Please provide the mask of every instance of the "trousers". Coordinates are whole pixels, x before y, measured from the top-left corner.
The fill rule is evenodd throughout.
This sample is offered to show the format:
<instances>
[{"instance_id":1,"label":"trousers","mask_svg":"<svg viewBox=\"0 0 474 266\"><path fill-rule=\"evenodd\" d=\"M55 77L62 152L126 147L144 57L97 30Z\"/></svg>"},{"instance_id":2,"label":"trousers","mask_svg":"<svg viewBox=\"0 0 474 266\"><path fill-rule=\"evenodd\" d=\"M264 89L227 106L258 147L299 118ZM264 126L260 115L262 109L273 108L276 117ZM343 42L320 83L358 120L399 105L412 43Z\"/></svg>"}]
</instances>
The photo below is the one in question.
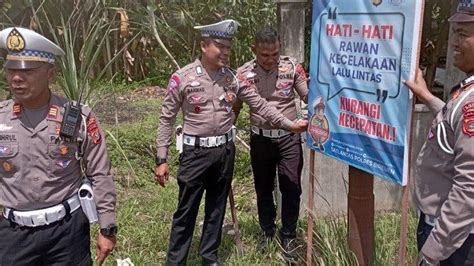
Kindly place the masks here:
<instances>
[{"instance_id":1,"label":"trousers","mask_svg":"<svg viewBox=\"0 0 474 266\"><path fill-rule=\"evenodd\" d=\"M36 227L22 227L1 216L0 219L0 233L1 237L0 246L0 265L4 266L13 265L81 265L92 265L92 261L90 251L90 227L89 222L82 209L78 209L69 216L59 221L48 225Z\"/></svg>"},{"instance_id":2,"label":"trousers","mask_svg":"<svg viewBox=\"0 0 474 266\"><path fill-rule=\"evenodd\" d=\"M230 141L225 144L218 147L211 148L207 148L184 145L177 176L179 188L178 203L177 209L173 216L169 247L167 257L167 265L185 265L192 238L202 196L205 191L205 205L204 209L205 213L199 249L199 251L204 263L212 263L218 260L217 252L221 241L222 225L224 218L227 199L231 185L234 166L235 150L234 142Z\"/></svg>"},{"instance_id":3,"label":"trousers","mask_svg":"<svg viewBox=\"0 0 474 266\"><path fill-rule=\"evenodd\" d=\"M295 238L297 222L299 214L301 189L301 175L303 164L303 159L300 134L292 134L279 138L269 138L253 133L251 134L251 161L254 178L254 183L257 197L257 201L259 224L265 235L272 236L275 232L275 226L276 210L273 193L275 184L276 171L278 170L278 179L281 195L282 193L282 206L281 213L282 227L280 231L281 238Z\"/></svg>"}]
</instances>

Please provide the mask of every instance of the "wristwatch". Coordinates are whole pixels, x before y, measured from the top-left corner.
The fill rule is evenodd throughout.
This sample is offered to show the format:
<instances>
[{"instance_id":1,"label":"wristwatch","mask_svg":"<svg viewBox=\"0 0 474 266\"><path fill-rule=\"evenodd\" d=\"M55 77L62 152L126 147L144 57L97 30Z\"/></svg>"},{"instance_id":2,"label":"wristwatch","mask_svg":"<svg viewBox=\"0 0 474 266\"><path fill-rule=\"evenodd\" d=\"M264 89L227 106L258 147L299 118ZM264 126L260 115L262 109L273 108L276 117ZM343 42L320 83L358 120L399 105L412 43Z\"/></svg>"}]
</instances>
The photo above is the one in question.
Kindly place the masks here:
<instances>
[{"instance_id":1,"label":"wristwatch","mask_svg":"<svg viewBox=\"0 0 474 266\"><path fill-rule=\"evenodd\" d=\"M115 236L117 234L118 230L118 229L117 225L113 224L111 224L106 227L107 228L102 228L100 229L100 233L105 236Z\"/></svg>"},{"instance_id":2,"label":"wristwatch","mask_svg":"<svg viewBox=\"0 0 474 266\"><path fill-rule=\"evenodd\" d=\"M158 166L162 164L167 163L167 162L166 158L163 158L157 157L156 156L155 161L156 166Z\"/></svg>"},{"instance_id":3,"label":"wristwatch","mask_svg":"<svg viewBox=\"0 0 474 266\"><path fill-rule=\"evenodd\" d=\"M423 255L421 255L419 259L418 265L421 266L432 266L437 265L437 263L433 263L427 260L427 258Z\"/></svg>"}]
</instances>

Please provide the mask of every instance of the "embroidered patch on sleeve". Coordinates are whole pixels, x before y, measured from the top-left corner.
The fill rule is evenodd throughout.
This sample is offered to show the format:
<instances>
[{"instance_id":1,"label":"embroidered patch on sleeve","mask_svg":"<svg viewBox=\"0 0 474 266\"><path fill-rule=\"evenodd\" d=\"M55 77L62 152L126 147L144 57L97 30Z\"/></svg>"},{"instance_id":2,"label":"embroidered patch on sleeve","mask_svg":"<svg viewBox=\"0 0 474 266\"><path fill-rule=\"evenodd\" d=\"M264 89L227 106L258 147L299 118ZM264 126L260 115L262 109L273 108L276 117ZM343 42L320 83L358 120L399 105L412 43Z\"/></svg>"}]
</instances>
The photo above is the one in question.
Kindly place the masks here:
<instances>
[{"instance_id":1,"label":"embroidered patch on sleeve","mask_svg":"<svg viewBox=\"0 0 474 266\"><path fill-rule=\"evenodd\" d=\"M296 72L298 75L298 77L303 78L301 79L307 80L307 76L305 71L302 65L300 64L298 64L296 68Z\"/></svg>"},{"instance_id":2,"label":"embroidered patch on sleeve","mask_svg":"<svg viewBox=\"0 0 474 266\"><path fill-rule=\"evenodd\" d=\"M464 105L462 109L463 113L463 133L471 137L474 136L474 102L469 102Z\"/></svg>"},{"instance_id":3,"label":"embroidered patch on sleeve","mask_svg":"<svg viewBox=\"0 0 474 266\"><path fill-rule=\"evenodd\" d=\"M92 140L94 144L98 144L100 143L102 138L100 132L99 128L97 124L96 118L94 117L89 116L87 120L87 132L89 136Z\"/></svg>"},{"instance_id":4,"label":"embroidered patch on sleeve","mask_svg":"<svg viewBox=\"0 0 474 266\"><path fill-rule=\"evenodd\" d=\"M462 109L463 113L463 115L464 119L469 118L474 118L474 102L469 102L465 104Z\"/></svg>"},{"instance_id":5,"label":"embroidered patch on sleeve","mask_svg":"<svg viewBox=\"0 0 474 266\"><path fill-rule=\"evenodd\" d=\"M177 88L178 88L180 83L180 79L178 75L174 74L173 74L170 79L168 84L167 89L168 92L172 92Z\"/></svg>"}]
</instances>

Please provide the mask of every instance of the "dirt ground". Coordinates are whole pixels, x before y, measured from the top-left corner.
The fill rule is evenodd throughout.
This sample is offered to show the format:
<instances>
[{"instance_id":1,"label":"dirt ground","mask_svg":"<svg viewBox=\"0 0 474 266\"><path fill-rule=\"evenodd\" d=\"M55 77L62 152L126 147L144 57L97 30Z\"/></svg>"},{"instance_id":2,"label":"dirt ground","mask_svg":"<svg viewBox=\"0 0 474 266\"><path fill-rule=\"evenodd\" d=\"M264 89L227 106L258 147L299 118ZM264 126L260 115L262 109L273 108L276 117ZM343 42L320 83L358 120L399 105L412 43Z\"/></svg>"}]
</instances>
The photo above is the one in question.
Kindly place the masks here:
<instances>
[{"instance_id":1,"label":"dirt ground","mask_svg":"<svg viewBox=\"0 0 474 266\"><path fill-rule=\"evenodd\" d=\"M162 99L164 96L164 89L157 86L152 87L142 87L128 93L121 95L103 95L98 103L94 107L94 111L100 119L101 123L111 125L119 123L130 122L144 117L146 113L159 111L155 110L144 105L136 104L136 102L154 99Z\"/></svg>"}]
</instances>

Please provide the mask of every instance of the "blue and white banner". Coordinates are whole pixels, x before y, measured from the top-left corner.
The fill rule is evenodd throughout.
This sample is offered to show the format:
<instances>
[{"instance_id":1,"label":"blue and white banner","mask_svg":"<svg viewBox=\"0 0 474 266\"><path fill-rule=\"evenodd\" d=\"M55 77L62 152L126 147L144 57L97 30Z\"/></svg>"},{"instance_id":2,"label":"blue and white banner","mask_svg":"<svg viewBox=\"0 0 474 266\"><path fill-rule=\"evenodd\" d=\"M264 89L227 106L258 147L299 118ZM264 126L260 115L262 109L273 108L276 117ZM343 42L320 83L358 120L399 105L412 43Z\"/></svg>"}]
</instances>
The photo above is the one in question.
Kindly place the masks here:
<instances>
[{"instance_id":1,"label":"blue and white banner","mask_svg":"<svg viewBox=\"0 0 474 266\"><path fill-rule=\"evenodd\" d=\"M363 170L402 185L407 183L412 103L413 98L403 81L414 77L417 62L421 23L424 0L313 0L313 11L311 43L309 111L308 144L310 148Z\"/></svg>"}]
</instances>

